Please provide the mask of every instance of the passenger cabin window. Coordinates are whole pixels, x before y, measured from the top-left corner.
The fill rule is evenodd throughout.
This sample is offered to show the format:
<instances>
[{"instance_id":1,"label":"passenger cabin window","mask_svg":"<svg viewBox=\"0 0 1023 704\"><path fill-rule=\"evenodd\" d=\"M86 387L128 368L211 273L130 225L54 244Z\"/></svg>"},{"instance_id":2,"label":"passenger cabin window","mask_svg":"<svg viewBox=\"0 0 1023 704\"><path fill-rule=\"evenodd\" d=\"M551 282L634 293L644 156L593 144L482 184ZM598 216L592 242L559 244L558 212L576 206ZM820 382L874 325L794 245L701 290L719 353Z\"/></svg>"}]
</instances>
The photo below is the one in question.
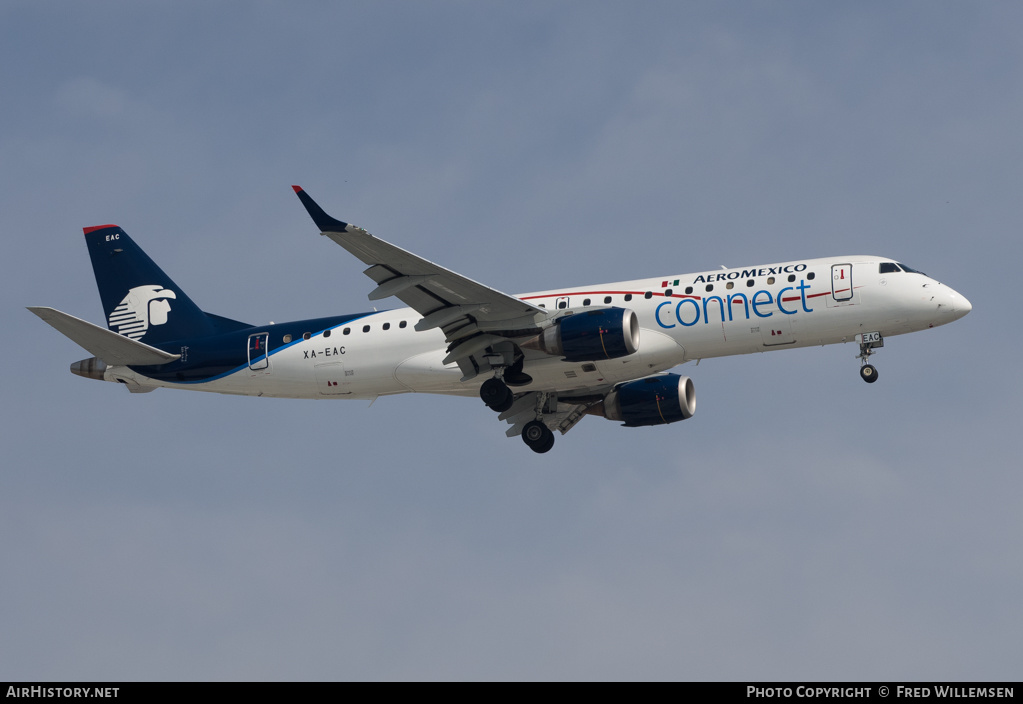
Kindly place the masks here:
<instances>
[{"instance_id":1,"label":"passenger cabin window","mask_svg":"<svg viewBox=\"0 0 1023 704\"><path fill-rule=\"evenodd\" d=\"M589 306L591 302L592 301L588 298L586 299L584 299L582 305L585 306Z\"/></svg>"},{"instance_id":2,"label":"passenger cabin window","mask_svg":"<svg viewBox=\"0 0 1023 704\"><path fill-rule=\"evenodd\" d=\"M672 296L673 290L669 288L664 291L664 295L667 297L668 297Z\"/></svg>"},{"instance_id":3,"label":"passenger cabin window","mask_svg":"<svg viewBox=\"0 0 1023 704\"><path fill-rule=\"evenodd\" d=\"M311 334L310 332L306 332L302 334L303 340L308 340L311 338Z\"/></svg>"},{"instance_id":4,"label":"passenger cabin window","mask_svg":"<svg viewBox=\"0 0 1023 704\"><path fill-rule=\"evenodd\" d=\"M329 329L327 329L323 331L323 337L325 338L330 337L332 331Z\"/></svg>"},{"instance_id":5,"label":"passenger cabin window","mask_svg":"<svg viewBox=\"0 0 1023 704\"><path fill-rule=\"evenodd\" d=\"M347 327L343 329L343 335L349 335L351 331L351 328Z\"/></svg>"},{"instance_id":6,"label":"passenger cabin window","mask_svg":"<svg viewBox=\"0 0 1023 704\"><path fill-rule=\"evenodd\" d=\"M364 325L363 328L363 332L365 333L370 331L370 325Z\"/></svg>"},{"instance_id":7,"label":"passenger cabin window","mask_svg":"<svg viewBox=\"0 0 1023 704\"><path fill-rule=\"evenodd\" d=\"M787 279L789 283L790 282L794 282L796 278L794 274L790 274Z\"/></svg>"},{"instance_id":8,"label":"passenger cabin window","mask_svg":"<svg viewBox=\"0 0 1023 704\"><path fill-rule=\"evenodd\" d=\"M691 286L689 286L685 288L685 294L692 294L693 292L693 287Z\"/></svg>"},{"instance_id":9,"label":"passenger cabin window","mask_svg":"<svg viewBox=\"0 0 1023 704\"><path fill-rule=\"evenodd\" d=\"M767 282L768 285L772 285L775 283L775 279L772 275L772 277L768 277Z\"/></svg>"},{"instance_id":10,"label":"passenger cabin window","mask_svg":"<svg viewBox=\"0 0 1023 704\"><path fill-rule=\"evenodd\" d=\"M730 282L732 281L726 283L726 289L730 290L734 288L734 282Z\"/></svg>"},{"instance_id":11,"label":"passenger cabin window","mask_svg":"<svg viewBox=\"0 0 1023 704\"><path fill-rule=\"evenodd\" d=\"M604 299L604 304L610 304L612 300L611 296L606 296Z\"/></svg>"},{"instance_id":12,"label":"passenger cabin window","mask_svg":"<svg viewBox=\"0 0 1023 704\"><path fill-rule=\"evenodd\" d=\"M713 284L708 284L707 286L706 284L705 290L706 292L710 292L713 291L714 287Z\"/></svg>"},{"instance_id":13,"label":"passenger cabin window","mask_svg":"<svg viewBox=\"0 0 1023 704\"><path fill-rule=\"evenodd\" d=\"M383 330L389 330L390 328L390 324L389 322L385 322L382 326Z\"/></svg>"},{"instance_id":14,"label":"passenger cabin window","mask_svg":"<svg viewBox=\"0 0 1023 704\"><path fill-rule=\"evenodd\" d=\"M286 343L290 343L292 340L292 336L289 334L287 334L283 336L283 342Z\"/></svg>"},{"instance_id":15,"label":"passenger cabin window","mask_svg":"<svg viewBox=\"0 0 1023 704\"><path fill-rule=\"evenodd\" d=\"M806 277L808 280L812 280L815 279L815 273L813 272L809 272Z\"/></svg>"},{"instance_id":16,"label":"passenger cabin window","mask_svg":"<svg viewBox=\"0 0 1023 704\"><path fill-rule=\"evenodd\" d=\"M627 302L632 300L632 294L630 293L626 294L625 293L624 300Z\"/></svg>"},{"instance_id":17,"label":"passenger cabin window","mask_svg":"<svg viewBox=\"0 0 1023 704\"><path fill-rule=\"evenodd\" d=\"M652 292L648 291L644 294L644 298L646 299L650 299L652 296L653 295Z\"/></svg>"},{"instance_id":18,"label":"passenger cabin window","mask_svg":"<svg viewBox=\"0 0 1023 704\"><path fill-rule=\"evenodd\" d=\"M558 309L563 309L567 308L567 301L559 301L557 305Z\"/></svg>"},{"instance_id":19,"label":"passenger cabin window","mask_svg":"<svg viewBox=\"0 0 1023 704\"><path fill-rule=\"evenodd\" d=\"M400 328L404 329L407 325L407 322L405 321L401 321L399 324L399 328Z\"/></svg>"},{"instance_id":20,"label":"passenger cabin window","mask_svg":"<svg viewBox=\"0 0 1023 704\"><path fill-rule=\"evenodd\" d=\"M747 287L751 287L754 286L755 281L752 279L750 279L746 281L746 285Z\"/></svg>"}]
</instances>

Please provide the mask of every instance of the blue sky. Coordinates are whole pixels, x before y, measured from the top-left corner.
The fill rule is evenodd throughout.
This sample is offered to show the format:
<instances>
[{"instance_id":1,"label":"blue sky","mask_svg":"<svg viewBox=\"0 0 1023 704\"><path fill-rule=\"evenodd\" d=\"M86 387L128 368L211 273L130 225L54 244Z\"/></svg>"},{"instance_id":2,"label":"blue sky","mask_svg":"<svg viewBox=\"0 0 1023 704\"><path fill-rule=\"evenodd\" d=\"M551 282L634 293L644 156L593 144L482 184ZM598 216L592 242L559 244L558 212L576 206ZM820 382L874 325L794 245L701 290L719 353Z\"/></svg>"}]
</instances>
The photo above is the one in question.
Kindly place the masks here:
<instances>
[{"instance_id":1,"label":"blue sky","mask_svg":"<svg viewBox=\"0 0 1023 704\"><path fill-rule=\"evenodd\" d=\"M0 678L21 680L158 679L1017 679L1023 621L1019 453L1013 441L1022 409L1012 282L1020 259L1023 93L1022 9L1007 3L250 3L6 3L0 6L0 214L6 253L0 260L8 364L0 380L4 467L0 473ZM363 265L318 234L288 186L301 183L330 213L497 289L516 292L841 254L878 254L904 260L965 294L975 310L955 325L889 340L876 360L879 383L861 383L852 345L715 360L685 367L700 396L697 416L670 427L627 429L594 417L580 424L547 455L535 456L475 400L406 396L366 403L236 398L162 390L142 396L70 375L68 365L85 354L23 309L47 304L99 323L103 318L80 228L112 222L121 226L206 310L255 323L369 310Z\"/></svg>"}]
</instances>

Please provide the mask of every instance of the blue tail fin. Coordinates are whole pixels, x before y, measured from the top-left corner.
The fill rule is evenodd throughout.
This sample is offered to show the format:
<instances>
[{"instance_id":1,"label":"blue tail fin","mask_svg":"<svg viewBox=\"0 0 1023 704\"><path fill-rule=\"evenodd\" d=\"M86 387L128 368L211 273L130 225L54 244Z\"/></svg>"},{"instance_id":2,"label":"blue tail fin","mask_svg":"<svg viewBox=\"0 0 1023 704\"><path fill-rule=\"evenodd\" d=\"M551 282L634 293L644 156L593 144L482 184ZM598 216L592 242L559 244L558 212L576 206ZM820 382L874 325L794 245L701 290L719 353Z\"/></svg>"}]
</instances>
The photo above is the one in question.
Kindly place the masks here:
<instances>
[{"instance_id":1,"label":"blue tail fin","mask_svg":"<svg viewBox=\"0 0 1023 704\"><path fill-rule=\"evenodd\" d=\"M109 329L132 339L151 345L177 340L207 336L217 331L218 327L128 236L121 228L115 225L104 225L84 229L96 279Z\"/></svg>"}]
</instances>

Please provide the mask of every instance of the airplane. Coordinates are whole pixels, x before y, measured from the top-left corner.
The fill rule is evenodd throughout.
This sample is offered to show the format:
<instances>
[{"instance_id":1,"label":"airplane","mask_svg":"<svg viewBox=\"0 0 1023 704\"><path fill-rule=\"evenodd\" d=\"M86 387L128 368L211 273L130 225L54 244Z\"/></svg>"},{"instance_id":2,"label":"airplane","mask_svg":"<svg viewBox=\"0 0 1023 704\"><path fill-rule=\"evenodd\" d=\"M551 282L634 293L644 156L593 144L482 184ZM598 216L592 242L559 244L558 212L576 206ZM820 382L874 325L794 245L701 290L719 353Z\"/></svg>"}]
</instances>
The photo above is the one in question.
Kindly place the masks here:
<instances>
[{"instance_id":1,"label":"airplane","mask_svg":"<svg viewBox=\"0 0 1023 704\"><path fill-rule=\"evenodd\" d=\"M597 415L629 427L669 424L693 417L697 405L693 380L668 370L692 360L850 342L859 344L860 376L870 384L879 378L869 359L887 338L949 323L970 313L971 303L955 290L893 259L871 256L821 258L509 295L472 280L371 235L362 228L330 217L300 186L292 187L319 230L368 266L364 272L375 284L370 301L396 297L409 307L256 326L202 311L116 224L83 228L108 325L104 328L49 307L27 308L94 356L71 364L74 375L124 384L134 394L162 387L254 396L324 399L369 399L408 392L478 397L537 454L552 449L556 432L567 433L586 415Z\"/></svg>"}]
</instances>

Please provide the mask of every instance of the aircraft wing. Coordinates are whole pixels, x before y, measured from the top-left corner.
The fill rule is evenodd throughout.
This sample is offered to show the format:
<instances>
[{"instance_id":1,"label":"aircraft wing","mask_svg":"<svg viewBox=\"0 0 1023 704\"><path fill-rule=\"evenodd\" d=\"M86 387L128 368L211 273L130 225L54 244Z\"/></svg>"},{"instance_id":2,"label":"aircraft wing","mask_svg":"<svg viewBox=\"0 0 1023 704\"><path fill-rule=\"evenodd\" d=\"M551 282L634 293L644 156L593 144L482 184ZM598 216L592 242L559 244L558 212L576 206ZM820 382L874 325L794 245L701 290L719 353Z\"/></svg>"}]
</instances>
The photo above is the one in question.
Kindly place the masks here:
<instances>
[{"instance_id":1,"label":"aircraft wing","mask_svg":"<svg viewBox=\"0 0 1023 704\"><path fill-rule=\"evenodd\" d=\"M441 327L450 345L446 362L463 360L511 337L520 337L538 333L541 322L548 318L548 311L474 281L373 236L362 228L338 220L326 214L301 187L292 187L323 235L329 237L369 266L364 273L378 285L368 296L373 301L394 295L425 317L414 326L417 332Z\"/></svg>"},{"instance_id":2,"label":"aircraft wing","mask_svg":"<svg viewBox=\"0 0 1023 704\"><path fill-rule=\"evenodd\" d=\"M50 307L27 307L30 311L89 352L109 365L161 365L179 359L181 355L168 353L146 344L129 338Z\"/></svg>"}]
</instances>

